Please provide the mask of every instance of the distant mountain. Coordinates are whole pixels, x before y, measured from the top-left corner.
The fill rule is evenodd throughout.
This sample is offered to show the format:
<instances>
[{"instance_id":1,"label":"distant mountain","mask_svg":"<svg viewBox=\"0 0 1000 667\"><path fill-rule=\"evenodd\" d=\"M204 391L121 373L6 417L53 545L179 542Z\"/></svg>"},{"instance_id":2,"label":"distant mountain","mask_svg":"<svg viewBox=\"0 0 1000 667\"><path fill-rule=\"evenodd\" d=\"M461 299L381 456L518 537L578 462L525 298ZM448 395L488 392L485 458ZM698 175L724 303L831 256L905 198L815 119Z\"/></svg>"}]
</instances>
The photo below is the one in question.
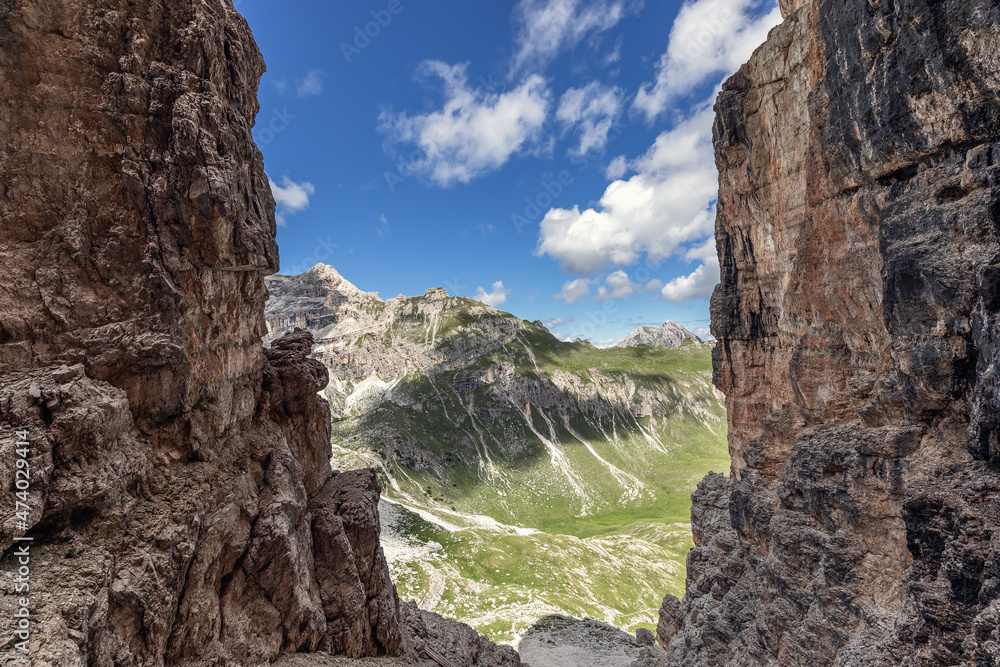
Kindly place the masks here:
<instances>
[{"instance_id":1,"label":"distant mountain","mask_svg":"<svg viewBox=\"0 0 1000 667\"><path fill-rule=\"evenodd\" d=\"M702 339L686 328L671 321L666 321L660 327L646 326L641 326L634 330L624 339L615 346L619 348L634 347L638 345L647 345L651 347L662 347L670 349L678 349L685 340L692 340L698 343L703 343Z\"/></svg>"},{"instance_id":2,"label":"distant mountain","mask_svg":"<svg viewBox=\"0 0 1000 667\"><path fill-rule=\"evenodd\" d=\"M360 291L331 267L319 265L299 276L270 276L266 315L270 339L295 326L311 330L316 338L312 354L330 369L330 382L324 391L333 412L334 465L339 468L374 467L390 504L383 508L383 543L402 596L418 598L422 607L461 619L495 638L509 640L540 616L552 613L598 618L626 627L653 622L664 591L683 592L683 558L690 543L690 491L709 469L729 470L724 404L711 383L711 350L691 343L678 350L639 348L599 350L588 343L563 343L541 326L469 298L454 297L438 287L418 296L382 300L377 293Z\"/></svg>"}]
</instances>

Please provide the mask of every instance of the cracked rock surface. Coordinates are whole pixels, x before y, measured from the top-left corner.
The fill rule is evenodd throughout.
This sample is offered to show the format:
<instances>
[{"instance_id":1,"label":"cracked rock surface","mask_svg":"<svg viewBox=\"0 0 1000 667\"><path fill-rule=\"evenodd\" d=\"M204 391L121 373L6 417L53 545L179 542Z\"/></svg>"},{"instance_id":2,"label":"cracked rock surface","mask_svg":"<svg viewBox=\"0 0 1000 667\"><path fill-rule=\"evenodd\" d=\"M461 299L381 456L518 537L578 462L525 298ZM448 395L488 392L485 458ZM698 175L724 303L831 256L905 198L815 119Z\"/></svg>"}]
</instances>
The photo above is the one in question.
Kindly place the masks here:
<instances>
[{"instance_id":1,"label":"cracked rock surface","mask_svg":"<svg viewBox=\"0 0 1000 667\"><path fill-rule=\"evenodd\" d=\"M1000 6L990 0L782 0L785 21L725 86L717 102L714 135L720 178L717 232L723 279L712 300L716 385L726 394L733 476L706 478L693 497L694 536L684 600L665 599L657 636L672 665L1000 665L1000 373Z\"/></svg>"},{"instance_id":2,"label":"cracked rock surface","mask_svg":"<svg viewBox=\"0 0 1000 667\"><path fill-rule=\"evenodd\" d=\"M327 384L327 369L307 357L313 339L305 332L292 333L263 349L265 277L277 269L274 204L251 129L258 107L255 94L264 63L245 22L228 2L135 3L122 0L7 1L0 4L0 275L0 504L0 547L9 554L0 564L0 615L8 619L14 610L14 562L8 550L15 536L33 536L31 565L32 657L38 665L257 665L271 662L283 652L325 650L355 657L408 652L396 596L379 544L378 487L371 471L337 473L330 469L329 411L316 392ZM30 511L24 526L5 509L13 506L15 429L28 429L31 452ZM0 665L19 659L10 632L0 637Z\"/></svg>"}]
</instances>

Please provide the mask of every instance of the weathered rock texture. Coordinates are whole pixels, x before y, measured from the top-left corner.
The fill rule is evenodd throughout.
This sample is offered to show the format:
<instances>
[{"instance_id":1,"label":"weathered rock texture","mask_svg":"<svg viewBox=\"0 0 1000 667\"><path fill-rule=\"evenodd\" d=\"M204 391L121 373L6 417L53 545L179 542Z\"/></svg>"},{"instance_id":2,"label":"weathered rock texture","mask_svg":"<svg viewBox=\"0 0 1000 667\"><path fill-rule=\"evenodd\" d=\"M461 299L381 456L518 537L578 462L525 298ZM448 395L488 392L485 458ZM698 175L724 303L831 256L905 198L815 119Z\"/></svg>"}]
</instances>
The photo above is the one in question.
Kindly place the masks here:
<instances>
[{"instance_id":1,"label":"weathered rock texture","mask_svg":"<svg viewBox=\"0 0 1000 667\"><path fill-rule=\"evenodd\" d=\"M269 662L281 652L325 649L352 656L405 652L397 599L378 542L377 486L371 471L338 474L329 469L329 411L316 392L328 383L324 366L308 358L312 336L295 332L263 350L265 277L277 268L274 209L261 159L250 132L257 111L256 88L264 65L247 26L228 1L8 0L0 4L0 320L0 548L7 550L14 536L34 536L31 565L32 657L38 665L248 665ZM25 531L12 516L15 428L28 429L31 452L30 510ZM10 556L0 566L0 617L10 620L15 598ZM19 658L4 620L0 649L4 661Z\"/></svg>"},{"instance_id":2,"label":"weathered rock texture","mask_svg":"<svg viewBox=\"0 0 1000 667\"><path fill-rule=\"evenodd\" d=\"M521 667L522 663L517 653L511 646L494 644L486 637L467 625L418 608L414 601L402 602L402 614L413 651L418 656L431 657L429 651L443 657L457 667Z\"/></svg>"},{"instance_id":3,"label":"weathered rock texture","mask_svg":"<svg viewBox=\"0 0 1000 667\"><path fill-rule=\"evenodd\" d=\"M728 397L733 479L709 478L694 496L697 547L690 555L685 601L666 600L658 636L673 664L887 665L1000 665L1000 449L998 445L1000 320L1000 5L991 0L801 0L781 3L787 19L720 93L715 133L720 182L717 233L723 279L712 300L716 382Z\"/></svg>"}]
</instances>

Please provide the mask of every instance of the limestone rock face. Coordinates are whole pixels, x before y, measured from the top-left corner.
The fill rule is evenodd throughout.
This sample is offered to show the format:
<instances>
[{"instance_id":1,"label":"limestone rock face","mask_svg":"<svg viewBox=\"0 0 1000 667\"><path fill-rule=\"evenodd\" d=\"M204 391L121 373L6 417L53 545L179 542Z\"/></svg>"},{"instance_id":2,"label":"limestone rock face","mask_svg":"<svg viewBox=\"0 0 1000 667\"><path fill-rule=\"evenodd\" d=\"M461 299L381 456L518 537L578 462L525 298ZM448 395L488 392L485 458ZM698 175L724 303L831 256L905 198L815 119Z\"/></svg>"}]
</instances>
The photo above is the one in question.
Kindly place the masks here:
<instances>
[{"instance_id":1,"label":"limestone rock face","mask_svg":"<svg viewBox=\"0 0 1000 667\"><path fill-rule=\"evenodd\" d=\"M31 536L31 658L44 665L258 665L285 651L329 649L353 656L406 652L395 594L378 542L377 485L370 471L338 474L329 469L329 410L316 393L328 383L326 368L309 358L311 335L296 332L263 349L265 276L277 269L274 205L251 129L257 111L256 90L264 65L246 24L228 1L139 3L111 0L6 1L0 4L0 315L0 548L7 550L15 536ZM23 524L6 509L14 507L15 429L27 429L31 452L30 510ZM9 553L0 564L0 615L13 617L15 563ZM19 658L8 631L0 639L3 660Z\"/></svg>"},{"instance_id":2,"label":"limestone rock face","mask_svg":"<svg viewBox=\"0 0 1000 667\"><path fill-rule=\"evenodd\" d=\"M809 0L781 3L786 19L740 71L726 83L717 103L715 141L720 177L717 234L723 279L712 300L716 384L727 396L733 478L706 480L694 497L696 547L689 556L687 597L665 601L658 637L673 664L1000 665L1000 474L998 470L1000 287L1000 8L993 0L896 1Z\"/></svg>"}]
</instances>

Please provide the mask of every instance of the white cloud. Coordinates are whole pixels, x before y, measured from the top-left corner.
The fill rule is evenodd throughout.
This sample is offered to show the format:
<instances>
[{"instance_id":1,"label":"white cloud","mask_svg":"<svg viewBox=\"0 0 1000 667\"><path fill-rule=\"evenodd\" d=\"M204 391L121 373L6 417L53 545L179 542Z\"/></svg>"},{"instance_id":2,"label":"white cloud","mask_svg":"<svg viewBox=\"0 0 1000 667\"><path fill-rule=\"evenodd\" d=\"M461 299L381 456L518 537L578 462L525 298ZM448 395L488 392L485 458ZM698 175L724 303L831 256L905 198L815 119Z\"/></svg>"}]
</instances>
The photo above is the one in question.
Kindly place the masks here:
<instances>
[{"instance_id":1,"label":"white cloud","mask_svg":"<svg viewBox=\"0 0 1000 667\"><path fill-rule=\"evenodd\" d=\"M285 175L280 186L269 178L269 183L276 205L276 219L278 226L287 226L287 216L306 209L309 205L309 198L315 191L314 186L308 182L296 183Z\"/></svg>"},{"instance_id":2,"label":"white cloud","mask_svg":"<svg viewBox=\"0 0 1000 667\"><path fill-rule=\"evenodd\" d=\"M574 47L589 35L599 34L615 26L625 16L641 8L641 1L623 0L520 0L514 12L514 20L517 27L517 50L513 59L511 70L512 75L531 68L538 70L562 50Z\"/></svg>"},{"instance_id":3,"label":"white cloud","mask_svg":"<svg viewBox=\"0 0 1000 667\"><path fill-rule=\"evenodd\" d=\"M565 301L567 306L571 306L585 299L589 294L591 281L583 278L568 281L564 284L560 292L554 296L555 299Z\"/></svg>"},{"instance_id":4,"label":"white cloud","mask_svg":"<svg viewBox=\"0 0 1000 667\"><path fill-rule=\"evenodd\" d=\"M606 169L605 174L610 180L617 180L623 177L627 170L627 161L624 155L620 155L612 160Z\"/></svg>"},{"instance_id":5,"label":"white cloud","mask_svg":"<svg viewBox=\"0 0 1000 667\"><path fill-rule=\"evenodd\" d=\"M693 246L685 253L685 257L690 260L698 259L705 263L712 261L717 261L717 248L714 236L709 238L699 245ZM715 214L715 207L713 206L711 213L714 220Z\"/></svg>"},{"instance_id":6,"label":"white cloud","mask_svg":"<svg viewBox=\"0 0 1000 667\"><path fill-rule=\"evenodd\" d=\"M689 299L710 299L713 291L720 279L720 266L717 255L714 236L702 244L691 248L685 255L690 260L699 259L703 263L693 272L685 276L680 276L670 281L662 287L661 294L664 299L678 304Z\"/></svg>"},{"instance_id":7,"label":"white cloud","mask_svg":"<svg viewBox=\"0 0 1000 667\"><path fill-rule=\"evenodd\" d=\"M642 254L655 263L681 250L684 245L705 238L714 228L714 216L709 204L717 197L717 176L711 139L711 128L714 116L710 104L706 102L687 120L660 135L651 148L630 166L637 172L627 180L617 180L609 184L595 209L550 209L540 223L540 235L535 254L552 256L566 271L579 276L591 275L612 264L627 266L637 261Z\"/></svg>"},{"instance_id":8,"label":"white cloud","mask_svg":"<svg viewBox=\"0 0 1000 667\"><path fill-rule=\"evenodd\" d=\"M621 59L621 52L624 41L624 35L620 34L617 39L614 48L604 59L604 64L608 66L618 63Z\"/></svg>"},{"instance_id":9,"label":"white cloud","mask_svg":"<svg viewBox=\"0 0 1000 667\"><path fill-rule=\"evenodd\" d=\"M282 78L278 78L268 77L268 79L275 89L279 94L284 95L287 91L288 87L288 83L286 79Z\"/></svg>"},{"instance_id":10,"label":"white cloud","mask_svg":"<svg viewBox=\"0 0 1000 667\"><path fill-rule=\"evenodd\" d=\"M700 339L704 341L715 340L714 336L712 335L710 327L700 327L693 331Z\"/></svg>"},{"instance_id":11,"label":"white cloud","mask_svg":"<svg viewBox=\"0 0 1000 667\"><path fill-rule=\"evenodd\" d=\"M579 155L603 151L608 141L608 135L623 110L623 94L620 88L607 86L594 81L581 88L571 88L561 97L556 115L565 131L575 131L579 136L580 144L571 150L570 154Z\"/></svg>"},{"instance_id":12,"label":"white cloud","mask_svg":"<svg viewBox=\"0 0 1000 667\"><path fill-rule=\"evenodd\" d=\"M608 349L612 347L618 343L620 339L614 338L607 338L598 341L594 344L596 348L603 349Z\"/></svg>"},{"instance_id":13,"label":"white cloud","mask_svg":"<svg viewBox=\"0 0 1000 667\"><path fill-rule=\"evenodd\" d=\"M506 302L508 295L513 291L509 289L505 289L502 281L497 281L493 283L491 292L487 293L482 286L478 286L475 299L493 307L498 307Z\"/></svg>"},{"instance_id":14,"label":"white cloud","mask_svg":"<svg viewBox=\"0 0 1000 667\"><path fill-rule=\"evenodd\" d=\"M387 109L379 115L378 130L387 136L386 148L391 151L401 146L415 146L418 156L403 166L407 172L424 175L442 188L459 182L467 183L479 176L499 168L512 156L538 136L547 116L550 103L550 93L544 80L538 75L531 75L516 89L503 93L495 93L469 86L465 64L451 65L437 61L427 61L420 66L420 74L443 81L445 98L440 110L412 116Z\"/></svg>"},{"instance_id":15,"label":"white cloud","mask_svg":"<svg viewBox=\"0 0 1000 667\"><path fill-rule=\"evenodd\" d=\"M681 9L671 29L667 48L658 63L655 80L642 86L633 105L651 121L666 110L671 100L689 93L700 85L736 71L765 40L769 30L781 22L780 10L773 0L688 0ZM772 8L761 16L758 10L762 4Z\"/></svg>"},{"instance_id":16,"label":"white cloud","mask_svg":"<svg viewBox=\"0 0 1000 667\"><path fill-rule=\"evenodd\" d=\"M304 78L300 80L297 90L298 97L316 96L321 94L323 89L323 81L324 71L320 69L315 69L309 71Z\"/></svg>"},{"instance_id":17,"label":"white cloud","mask_svg":"<svg viewBox=\"0 0 1000 667\"><path fill-rule=\"evenodd\" d=\"M599 302L611 299L625 299L644 291L644 286L638 283L632 282L625 271L621 270L617 270L609 274L605 279L605 285L600 286L595 297L595 301Z\"/></svg>"}]
</instances>

